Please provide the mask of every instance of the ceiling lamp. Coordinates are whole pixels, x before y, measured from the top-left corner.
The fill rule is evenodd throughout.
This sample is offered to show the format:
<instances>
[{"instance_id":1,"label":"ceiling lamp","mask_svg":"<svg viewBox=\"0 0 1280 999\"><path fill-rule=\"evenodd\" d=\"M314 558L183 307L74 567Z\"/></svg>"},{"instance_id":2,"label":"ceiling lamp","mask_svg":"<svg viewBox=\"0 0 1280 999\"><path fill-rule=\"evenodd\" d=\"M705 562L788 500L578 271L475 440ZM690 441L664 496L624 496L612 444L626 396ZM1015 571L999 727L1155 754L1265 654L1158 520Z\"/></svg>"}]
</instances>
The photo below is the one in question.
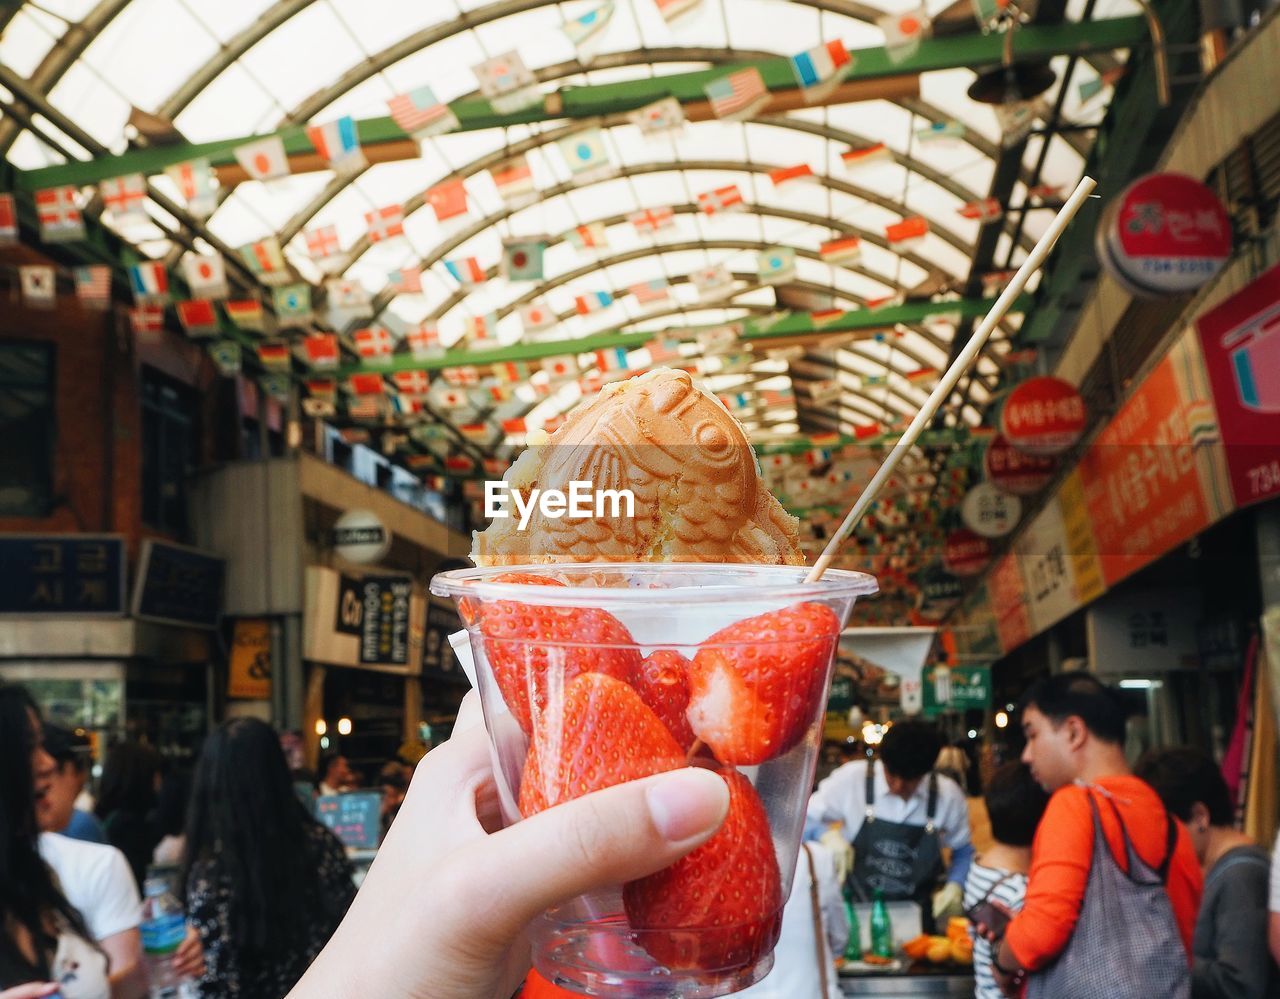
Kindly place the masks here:
<instances>
[{"instance_id":1,"label":"ceiling lamp","mask_svg":"<svg viewBox=\"0 0 1280 999\"><path fill-rule=\"evenodd\" d=\"M969 97L978 102L993 105L1008 105L1030 100L1046 92L1056 82L1056 75L1046 63L1026 64L1014 64L1013 49L1014 36L1021 23L1018 8L1011 4L1007 11L1007 26L1004 37L1001 66L980 73L967 92Z\"/></svg>"}]
</instances>

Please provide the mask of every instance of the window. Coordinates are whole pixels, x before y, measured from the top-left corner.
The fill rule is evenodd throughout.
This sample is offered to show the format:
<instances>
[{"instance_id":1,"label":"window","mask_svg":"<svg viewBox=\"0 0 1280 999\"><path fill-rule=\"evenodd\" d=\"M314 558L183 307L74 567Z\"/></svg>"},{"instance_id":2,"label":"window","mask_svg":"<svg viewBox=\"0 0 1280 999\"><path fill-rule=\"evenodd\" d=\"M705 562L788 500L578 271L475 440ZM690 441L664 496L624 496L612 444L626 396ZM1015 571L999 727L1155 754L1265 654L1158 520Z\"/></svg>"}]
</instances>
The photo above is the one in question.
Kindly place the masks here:
<instances>
[{"instance_id":1,"label":"window","mask_svg":"<svg viewBox=\"0 0 1280 999\"><path fill-rule=\"evenodd\" d=\"M142 513L144 524L177 536L184 536L188 527L187 479L196 461L198 395L194 390L145 366L142 372Z\"/></svg>"},{"instance_id":2,"label":"window","mask_svg":"<svg viewBox=\"0 0 1280 999\"><path fill-rule=\"evenodd\" d=\"M0 515L35 517L48 516L52 505L53 455L55 439L54 399L54 347L49 344L7 341L0 343L0 438L5 442L0 451Z\"/></svg>"}]
</instances>

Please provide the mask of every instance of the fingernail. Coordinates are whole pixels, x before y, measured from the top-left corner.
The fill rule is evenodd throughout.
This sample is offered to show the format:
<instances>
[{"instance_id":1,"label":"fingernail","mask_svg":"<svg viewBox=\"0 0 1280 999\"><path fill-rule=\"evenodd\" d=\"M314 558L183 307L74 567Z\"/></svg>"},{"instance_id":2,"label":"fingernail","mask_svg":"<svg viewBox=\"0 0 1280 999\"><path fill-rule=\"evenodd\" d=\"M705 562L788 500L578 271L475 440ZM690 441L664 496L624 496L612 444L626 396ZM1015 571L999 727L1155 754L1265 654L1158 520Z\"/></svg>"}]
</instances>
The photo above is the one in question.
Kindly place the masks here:
<instances>
[{"instance_id":1,"label":"fingernail","mask_svg":"<svg viewBox=\"0 0 1280 999\"><path fill-rule=\"evenodd\" d=\"M713 772L702 768L690 767L668 773L652 783L646 790L646 798L654 826L668 842L677 843L714 830L722 823L728 811L729 799L728 787L723 779Z\"/></svg>"}]
</instances>

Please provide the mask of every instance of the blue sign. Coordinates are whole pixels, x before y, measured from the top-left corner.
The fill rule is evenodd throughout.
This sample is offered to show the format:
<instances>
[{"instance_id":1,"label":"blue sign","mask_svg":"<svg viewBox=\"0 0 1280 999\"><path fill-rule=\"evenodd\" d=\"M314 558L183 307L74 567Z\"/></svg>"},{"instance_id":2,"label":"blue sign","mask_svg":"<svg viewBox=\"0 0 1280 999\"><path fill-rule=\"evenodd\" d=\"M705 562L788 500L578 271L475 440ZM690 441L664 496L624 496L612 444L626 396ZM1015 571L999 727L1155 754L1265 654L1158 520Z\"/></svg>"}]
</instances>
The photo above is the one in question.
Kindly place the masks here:
<instances>
[{"instance_id":1,"label":"blue sign","mask_svg":"<svg viewBox=\"0 0 1280 999\"><path fill-rule=\"evenodd\" d=\"M132 613L134 617L166 623L212 629L217 626L222 607L225 564L223 559L189 547L149 539L144 542L134 590Z\"/></svg>"},{"instance_id":2,"label":"blue sign","mask_svg":"<svg viewBox=\"0 0 1280 999\"><path fill-rule=\"evenodd\" d=\"M123 538L118 535L69 534L48 536L24 535L0 535L0 614L31 615L86 615L123 616L125 612L125 555Z\"/></svg>"},{"instance_id":3,"label":"blue sign","mask_svg":"<svg viewBox=\"0 0 1280 999\"><path fill-rule=\"evenodd\" d=\"M360 791L333 795L324 795L315 799L315 815L346 847L358 849L372 849L378 846L381 828L381 809L382 795L377 792Z\"/></svg>"}]
</instances>

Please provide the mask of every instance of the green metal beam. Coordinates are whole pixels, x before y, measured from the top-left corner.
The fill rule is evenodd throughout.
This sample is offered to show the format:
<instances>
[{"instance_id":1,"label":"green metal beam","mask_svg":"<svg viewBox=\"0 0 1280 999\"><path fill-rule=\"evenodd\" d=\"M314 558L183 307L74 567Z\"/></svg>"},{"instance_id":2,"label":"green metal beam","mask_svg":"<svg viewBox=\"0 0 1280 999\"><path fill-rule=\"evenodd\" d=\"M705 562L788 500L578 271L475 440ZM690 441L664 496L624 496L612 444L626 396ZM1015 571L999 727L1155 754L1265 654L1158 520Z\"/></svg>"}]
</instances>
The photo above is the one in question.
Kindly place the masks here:
<instances>
[{"instance_id":1,"label":"green metal beam","mask_svg":"<svg viewBox=\"0 0 1280 999\"><path fill-rule=\"evenodd\" d=\"M569 87L558 91L564 109L552 115L541 105L510 115L497 115L486 99L474 98L459 100L450 105L463 131L505 127L567 118L585 119L632 110L669 95L685 103L704 102L706 85L724 75L731 67L725 67L587 87ZM133 172L155 175L170 165L205 156L216 166L235 163L234 148L261 136L243 136L206 143L176 145L136 150L83 163L70 163L26 172L18 178L20 189L33 190L64 184L86 185ZM849 82L1000 63L1002 36L974 34L922 41L917 52L895 64L883 47L854 50ZM1078 54L1134 47L1147 37L1143 18L1129 17L1047 27L1028 26L1017 33L1017 60L1043 61L1057 55ZM756 65L770 91L787 92L797 88L788 58L780 57L741 65ZM406 134L387 116L358 122L360 143L368 145L405 140ZM315 152L301 126L278 131L290 156Z\"/></svg>"}]
</instances>

